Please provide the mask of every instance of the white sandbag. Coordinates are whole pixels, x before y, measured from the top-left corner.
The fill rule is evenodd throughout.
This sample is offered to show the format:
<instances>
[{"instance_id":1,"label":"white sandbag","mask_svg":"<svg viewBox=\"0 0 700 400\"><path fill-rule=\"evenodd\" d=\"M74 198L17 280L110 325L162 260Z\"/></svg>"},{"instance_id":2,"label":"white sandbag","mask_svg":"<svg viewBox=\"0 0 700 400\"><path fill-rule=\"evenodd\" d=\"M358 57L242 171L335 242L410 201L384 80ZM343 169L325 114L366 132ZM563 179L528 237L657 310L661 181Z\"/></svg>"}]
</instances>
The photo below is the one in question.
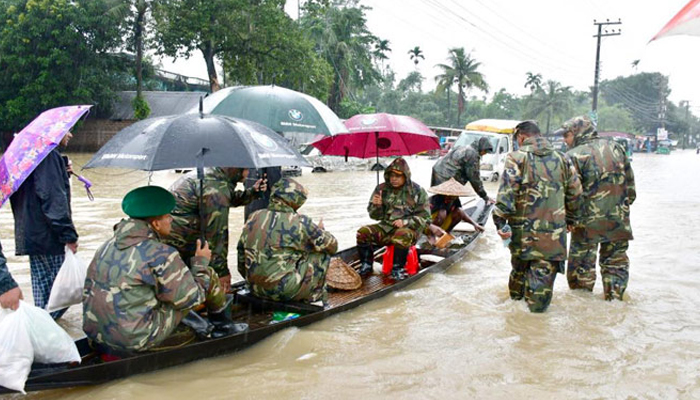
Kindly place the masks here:
<instances>
[{"instance_id":1,"label":"white sandbag","mask_svg":"<svg viewBox=\"0 0 700 400\"><path fill-rule=\"evenodd\" d=\"M0 308L0 386L25 393L24 390L25 383L30 372L34 356L33 347L27 329L26 313L19 311L27 305L20 301L19 309L15 311Z\"/></svg>"},{"instance_id":2,"label":"white sandbag","mask_svg":"<svg viewBox=\"0 0 700 400\"><path fill-rule=\"evenodd\" d=\"M32 305L23 304L20 311L25 314L25 320L27 324L27 330L34 352L34 362L47 364L51 364L71 362L80 362L81 360L78 350L73 340L63 328L58 325L46 311Z\"/></svg>"},{"instance_id":3,"label":"white sandbag","mask_svg":"<svg viewBox=\"0 0 700 400\"><path fill-rule=\"evenodd\" d=\"M46 308L46 310L50 312L63 309L75 304L78 304L82 302L83 289L87 270L87 266L84 261L75 255L67 246L65 249L65 259L54 281Z\"/></svg>"}]
</instances>

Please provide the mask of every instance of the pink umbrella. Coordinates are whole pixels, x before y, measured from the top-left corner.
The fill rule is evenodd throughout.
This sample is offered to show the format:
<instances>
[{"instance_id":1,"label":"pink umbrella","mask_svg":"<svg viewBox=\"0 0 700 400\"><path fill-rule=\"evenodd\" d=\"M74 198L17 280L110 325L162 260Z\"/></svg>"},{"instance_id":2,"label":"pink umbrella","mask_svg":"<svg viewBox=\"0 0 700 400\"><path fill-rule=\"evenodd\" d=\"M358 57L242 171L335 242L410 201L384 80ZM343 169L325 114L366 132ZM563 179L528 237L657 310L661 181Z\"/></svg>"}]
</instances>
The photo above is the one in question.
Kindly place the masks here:
<instances>
[{"instance_id":1,"label":"pink umbrella","mask_svg":"<svg viewBox=\"0 0 700 400\"><path fill-rule=\"evenodd\" d=\"M351 133L342 133L325 137L312 143L322 154L339 156L363 158L377 157L377 163L379 157L409 155L440 148L438 138L427 126L417 119L407 116L379 113L375 114L359 114L345 121L345 125ZM376 176L379 182L379 171Z\"/></svg>"},{"instance_id":2,"label":"pink umbrella","mask_svg":"<svg viewBox=\"0 0 700 400\"><path fill-rule=\"evenodd\" d=\"M691 0L688 4L675 15L650 41L652 41L664 37L674 35L685 35L700 36L700 0Z\"/></svg>"},{"instance_id":3,"label":"pink umbrella","mask_svg":"<svg viewBox=\"0 0 700 400\"><path fill-rule=\"evenodd\" d=\"M65 135L83 115L87 113L92 106L88 105L80 105L55 108L45 111L36 118L19 133L15 137L5 151L0 161L0 207L17 190L24 181L49 153L58 145Z\"/></svg>"}]
</instances>

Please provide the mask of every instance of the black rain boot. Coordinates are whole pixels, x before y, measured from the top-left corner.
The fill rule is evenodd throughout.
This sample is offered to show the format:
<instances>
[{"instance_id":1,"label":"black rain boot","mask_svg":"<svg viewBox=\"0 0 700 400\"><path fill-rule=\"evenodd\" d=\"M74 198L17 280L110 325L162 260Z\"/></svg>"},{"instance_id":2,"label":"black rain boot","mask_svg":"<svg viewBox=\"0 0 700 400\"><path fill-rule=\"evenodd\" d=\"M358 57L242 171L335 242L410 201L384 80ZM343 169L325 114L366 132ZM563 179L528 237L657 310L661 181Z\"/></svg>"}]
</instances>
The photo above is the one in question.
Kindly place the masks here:
<instances>
[{"instance_id":1,"label":"black rain boot","mask_svg":"<svg viewBox=\"0 0 700 400\"><path fill-rule=\"evenodd\" d=\"M194 311L191 311L183 317L181 321L182 324L192 329L196 334L198 338L203 339L209 339L214 329L214 325Z\"/></svg>"},{"instance_id":2,"label":"black rain boot","mask_svg":"<svg viewBox=\"0 0 700 400\"><path fill-rule=\"evenodd\" d=\"M391 278L397 281L403 280L407 278L408 274L405 268L406 261L409 249L400 248L394 245L393 264L391 274Z\"/></svg>"},{"instance_id":3,"label":"black rain boot","mask_svg":"<svg viewBox=\"0 0 700 400\"><path fill-rule=\"evenodd\" d=\"M366 277L372 275L373 271L373 261L374 257L373 250L371 245L364 245L358 245L357 248L360 263L360 268L358 272L361 277Z\"/></svg>"},{"instance_id":4,"label":"black rain boot","mask_svg":"<svg viewBox=\"0 0 700 400\"><path fill-rule=\"evenodd\" d=\"M244 323L240 323L236 322L231 319L231 304L233 301L233 295L227 294L227 300L222 311L216 313L212 312L208 312L208 320L215 326L210 336L213 338L218 338L235 334L248 330L248 325Z\"/></svg>"}]
</instances>

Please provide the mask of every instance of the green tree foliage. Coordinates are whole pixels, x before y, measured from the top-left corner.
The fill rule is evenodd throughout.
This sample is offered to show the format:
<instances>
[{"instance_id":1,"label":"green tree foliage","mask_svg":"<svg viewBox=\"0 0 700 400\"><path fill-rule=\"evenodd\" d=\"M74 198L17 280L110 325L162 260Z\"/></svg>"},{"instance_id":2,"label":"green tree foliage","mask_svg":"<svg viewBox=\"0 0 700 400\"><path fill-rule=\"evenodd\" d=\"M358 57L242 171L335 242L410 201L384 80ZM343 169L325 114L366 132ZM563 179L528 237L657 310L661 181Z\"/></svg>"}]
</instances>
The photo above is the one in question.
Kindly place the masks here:
<instances>
[{"instance_id":1,"label":"green tree foliage","mask_svg":"<svg viewBox=\"0 0 700 400\"><path fill-rule=\"evenodd\" d=\"M380 40L367 29L365 13L367 7L358 5L360 1L354 0L337 0L330 4L317 8L314 13L310 13L301 18L301 24L314 42L317 54L324 58L333 69L333 78L328 100L329 107L337 112L345 96L355 96L365 88L381 80L381 75L375 66L375 48Z\"/></svg>"},{"instance_id":2,"label":"green tree foliage","mask_svg":"<svg viewBox=\"0 0 700 400\"><path fill-rule=\"evenodd\" d=\"M601 97L610 105L620 105L627 109L633 117L636 130L646 133L654 132L662 124L659 115L666 104L666 100L671 91L668 85L668 77L658 73L642 73L624 77L619 77L613 80L608 80L601 82L600 89Z\"/></svg>"},{"instance_id":3,"label":"green tree foliage","mask_svg":"<svg viewBox=\"0 0 700 400\"><path fill-rule=\"evenodd\" d=\"M524 87L529 88L531 92L535 92L536 90L541 88L542 79L542 75L538 73L536 74L531 72L527 72L526 75L526 81Z\"/></svg>"},{"instance_id":4,"label":"green tree foliage","mask_svg":"<svg viewBox=\"0 0 700 400\"><path fill-rule=\"evenodd\" d=\"M439 64L436 66L442 70L442 75L448 76L452 76L456 85L458 90L458 99L457 125L461 125L461 117L466 99L466 93L474 87L488 93L488 86L483 75L479 70L481 63L472 58L471 54L467 54L463 48L451 48L448 53L447 64Z\"/></svg>"},{"instance_id":5,"label":"green tree foliage","mask_svg":"<svg viewBox=\"0 0 700 400\"><path fill-rule=\"evenodd\" d=\"M123 58L113 56L111 52L121 46L122 31L117 20L107 12L105 2L101 0L5 0L0 3L0 20L4 21L0 29L0 130L18 130L41 112L52 107L75 104L95 104L97 113L108 112L114 97L114 90L118 88L118 82L126 68Z\"/></svg>"},{"instance_id":6,"label":"green tree foliage","mask_svg":"<svg viewBox=\"0 0 700 400\"><path fill-rule=\"evenodd\" d=\"M573 95L569 87L564 87L558 82L549 79L541 88L530 95L526 102L526 115L533 118L539 118L544 117L546 121L544 133L549 133L553 122L557 123L561 123L571 116Z\"/></svg>"},{"instance_id":7,"label":"green tree foliage","mask_svg":"<svg viewBox=\"0 0 700 400\"><path fill-rule=\"evenodd\" d=\"M247 12L250 2L246 0L160 0L153 4L153 16L156 25L155 38L159 53L167 56L189 58L196 50L200 51L204 58L212 92L218 91L221 87L216 69L215 58L220 56L224 52L231 49L230 43L235 42L237 34L246 34ZM264 0L253 2L267 4Z\"/></svg>"},{"instance_id":8,"label":"green tree foliage","mask_svg":"<svg viewBox=\"0 0 700 400\"><path fill-rule=\"evenodd\" d=\"M304 33L300 26L287 15L281 6L285 1L271 1L267 0L257 4L247 3L247 9L237 9L245 23L231 28L223 58L226 76L232 84L276 84L304 92L323 100L327 99L333 74L331 66L322 58L315 53L313 43Z\"/></svg>"}]
</instances>

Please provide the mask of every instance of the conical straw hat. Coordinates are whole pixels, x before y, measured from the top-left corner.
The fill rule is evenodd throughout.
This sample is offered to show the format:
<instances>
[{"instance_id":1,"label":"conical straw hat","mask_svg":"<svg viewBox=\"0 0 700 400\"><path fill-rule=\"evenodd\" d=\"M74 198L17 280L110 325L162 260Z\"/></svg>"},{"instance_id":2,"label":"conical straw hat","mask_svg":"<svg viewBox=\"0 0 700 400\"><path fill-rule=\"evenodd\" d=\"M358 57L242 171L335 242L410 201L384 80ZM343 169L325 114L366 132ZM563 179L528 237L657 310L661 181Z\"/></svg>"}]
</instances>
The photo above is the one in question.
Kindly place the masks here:
<instances>
[{"instance_id":1,"label":"conical straw hat","mask_svg":"<svg viewBox=\"0 0 700 400\"><path fill-rule=\"evenodd\" d=\"M449 180L428 189L428 192L435 194L458 197L462 197L477 196L473 189L469 186L461 184L453 178L450 178Z\"/></svg>"},{"instance_id":2,"label":"conical straw hat","mask_svg":"<svg viewBox=\"0 0 700 400\"><path fill-rule=\"evenodd\" d=\"M353 268L348 265L339 257L333 257L331 260L326 277L326 282L329 287L340 290L354 290L359 288L362 284L362 280L359 274Z\"/></svg>"}]
</instances>

